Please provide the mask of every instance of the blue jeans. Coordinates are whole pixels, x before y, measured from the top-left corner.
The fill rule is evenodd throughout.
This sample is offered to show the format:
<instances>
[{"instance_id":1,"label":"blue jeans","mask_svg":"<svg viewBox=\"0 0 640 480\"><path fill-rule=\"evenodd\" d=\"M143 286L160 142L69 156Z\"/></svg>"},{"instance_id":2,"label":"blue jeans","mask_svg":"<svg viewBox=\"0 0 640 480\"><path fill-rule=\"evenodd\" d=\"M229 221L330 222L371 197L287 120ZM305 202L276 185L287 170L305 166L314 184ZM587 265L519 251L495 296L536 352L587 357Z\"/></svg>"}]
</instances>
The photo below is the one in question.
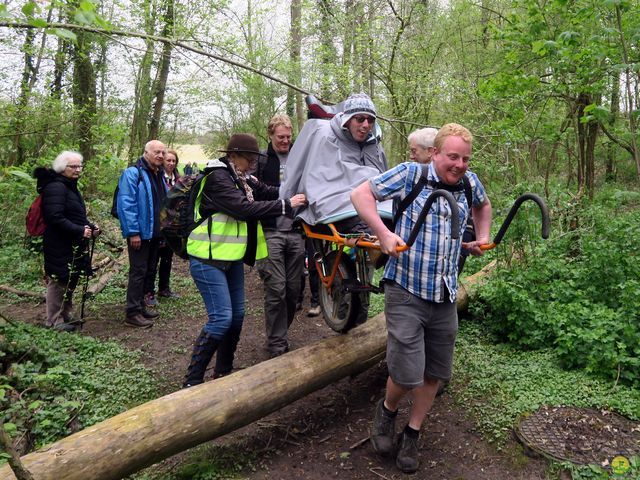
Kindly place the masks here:
<instances>
[{"instance_id":1,"label":"blue jeans","mask_svg":"<svg viewBox=\"0 0 640 480\"><path fill-rule=\"evenodd\" d=\"M203 329L207 333L220 341L232 326L238 330L242 328L245 310L244 287L244 266L241 260L230 263L229 268L225 270L204 263L193 257L190 257L190 272L204 301L208 316L208 320Z\"/></svg>"}]
</instances>

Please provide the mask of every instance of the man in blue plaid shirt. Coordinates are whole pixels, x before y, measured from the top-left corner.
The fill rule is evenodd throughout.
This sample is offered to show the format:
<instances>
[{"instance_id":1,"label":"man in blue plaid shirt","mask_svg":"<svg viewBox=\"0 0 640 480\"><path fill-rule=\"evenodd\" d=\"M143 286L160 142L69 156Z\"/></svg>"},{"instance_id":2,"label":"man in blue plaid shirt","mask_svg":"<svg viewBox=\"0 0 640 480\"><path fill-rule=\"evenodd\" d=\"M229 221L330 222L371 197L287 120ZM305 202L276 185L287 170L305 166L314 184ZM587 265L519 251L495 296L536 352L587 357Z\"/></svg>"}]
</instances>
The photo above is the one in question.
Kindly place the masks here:
<instances>
[{"instance_id":1,"label":"man in blue plaid shirt","mask_svg":"<svg viewBox=\"0 0 640 480\"><path fill-rule=\"evenodd\" d=\"M468 170L472 147L472 134L464 127L456 123L442 126L435 138L433 160L428 169L428 181L424 189L406 209L396 227L396 232L389 231L376 211L376 202L392 198L400 200L409 194L422 175L422 166L416 163L404 163L365 182L352 192L351 199L358 213L378 237L382 252L390 256L385 269L385 312L388 332L387 351L388 377L385 396L377 405L371 434L373 449L381 455L391 455L397 448L396 465L405 473L415 472L418 467L418 435L423 422L433 403L440 381L448 381L451 376L454 345L458 327L456 304L457 284L457 264L462 245L474 255L483 255L479 245L489 243L492 209L484 188L476 175ZM404 244L430 194L439 187L452 191L460 210L460 231L464 230L470 209L472 213L477 239L464 245L461 239L451 239L451 211L447 202L441 197L434 202L413 247L399 255L396 248ZM395 419L400 401L411 390L413 398L408 424L395 442ZM466 175L471 187L473 205L467 205L462 178Z\"/></svg>"}]
</instances>

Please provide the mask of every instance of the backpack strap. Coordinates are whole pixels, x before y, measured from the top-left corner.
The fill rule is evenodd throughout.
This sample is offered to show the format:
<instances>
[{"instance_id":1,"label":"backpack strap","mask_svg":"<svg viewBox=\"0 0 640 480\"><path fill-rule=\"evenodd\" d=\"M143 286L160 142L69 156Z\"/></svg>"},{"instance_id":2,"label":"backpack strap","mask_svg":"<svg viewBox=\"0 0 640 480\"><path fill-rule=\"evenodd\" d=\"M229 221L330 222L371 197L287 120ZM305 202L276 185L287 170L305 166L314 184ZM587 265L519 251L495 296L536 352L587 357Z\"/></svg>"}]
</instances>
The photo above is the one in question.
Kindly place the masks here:
<instances>
[{"instance_id":1,"label":"backpack strap","mask_svg":"<svg viewBox=\"0 0 640 480\"><path fill-rule=\"evenodd\" d=\"M440 189L452 192L458 192L464 190L465 197L469 208L469 218L468 222L472 222L471 217L472 195L470 182L466 174L462 178L462 187L460 184L454 185L449 185L442 182L438 182L428 179L428 164L421 164L422 173L418 181L406 197L405 197L398 203L396 211L393 218L394 229L402 214L406 209L416 198L425 186L429 186L435 189Z\"/></svg>"},{"instance_id":2,"label":"backpack strap","mask_svg":"<svg viewBox=\"0 0 640 480\"><path fill-rule=\"evenodd\" d=\"M472 211L472 194L471 187L469 179L466 174L465 174L462 179L463 182L465 198L466 198L469 210L469 219L471 219Z\"/></svg>"},{"instance_id":3,"label":"backpack strap","mask_svg":"<svg viewBox=\"0 0 640 480\"><path fill-rule=\"evenodd\" d=\"M406 209L415 199L417 197L428 182L428 165L422 163L421 168L422 172L417 184L414 186L407 196L402 199L398 204L394 215L392 224L394 229L402 214Z\"/></svg>"}]
</instances>

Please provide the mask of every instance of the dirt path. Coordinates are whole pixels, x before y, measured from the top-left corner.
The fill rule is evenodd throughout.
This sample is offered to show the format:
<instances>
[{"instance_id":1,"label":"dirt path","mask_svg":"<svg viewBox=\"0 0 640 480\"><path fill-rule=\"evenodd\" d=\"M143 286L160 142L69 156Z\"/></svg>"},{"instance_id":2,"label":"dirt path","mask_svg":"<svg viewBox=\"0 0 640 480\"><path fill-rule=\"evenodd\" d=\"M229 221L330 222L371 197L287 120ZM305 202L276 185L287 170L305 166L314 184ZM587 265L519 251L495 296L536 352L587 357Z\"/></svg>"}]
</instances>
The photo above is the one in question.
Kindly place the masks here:
<instances>
[{"instance_id":1,"label":"dirt path","mask_svg":"<svg viewBox=\"0 0 640 480\"><path fill-rule=\"evenodd\" d=\"M215 445L226 445L242 454L248 453L257 460L252 471L239 473L239 477L253 480L292 479L398 479L405 476L398 471L393 461L376 457L368 441L368 431L375 401L382 395L386 374L386 364L382 363L354 378L348 378L320 390L257 422L215 441ZM511 442L499 452L483 441L449 392L437 399L421 436L420 468L414 478L462 480L544 479L547 465L545 460L525 458L516 442ZM190 356L191 346L204 321L204 309L192 283L185 281L176 289L195 305L187 308L179 303L187 299L166 301L161 306L162 317L151 330L135 330L122 326L122 305L109 305L91 310L83 334L115 341L143 351L145 364L156 372L162 383L163 394L178 389ZM247 316L237 355L236 368L246 368L268 358L264 345L262 306L262 286L254 270L247 275ZM305 315L306 305L294 322L290 334L291 349L295 349L312 342L334 335L320 317L310 318ZM44 306L25 307L20 309L26 321L39 322L44 317ZM163 463L159 468L171 468L185 459L186 455L180 455ZM178 261L173 274L188 276L186 262ZM399 427L406 423L407 405L400 412Z\"/></svg>"}]
</instances>

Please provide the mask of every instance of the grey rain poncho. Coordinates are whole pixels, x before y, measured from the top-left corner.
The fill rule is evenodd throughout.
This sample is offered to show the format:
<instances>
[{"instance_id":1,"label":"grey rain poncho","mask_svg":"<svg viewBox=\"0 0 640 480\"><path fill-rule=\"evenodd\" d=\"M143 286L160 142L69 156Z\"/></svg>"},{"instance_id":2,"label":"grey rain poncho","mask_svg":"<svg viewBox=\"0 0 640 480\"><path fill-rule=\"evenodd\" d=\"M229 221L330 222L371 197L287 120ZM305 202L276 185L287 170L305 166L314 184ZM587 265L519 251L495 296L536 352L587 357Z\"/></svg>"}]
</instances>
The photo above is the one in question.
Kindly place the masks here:
<instances>
[{"instance_id":1,"label":"grey rain poncho","mask_svg":"<svg viewBox=\"0 0 640 480\"><path fill-rule=\"evenodd\" d=\"M376 137L372 135L362 145L355 142L347 129L342 127L344 113L338 113L331 120L321 119L311 119L307 120L289 154L285 169L284 180L280 188L280 198L289 198L297 193L304 193L309 203L307 207L298 211L297 217L311 225L334 222L358 215L350 200L350 192L365 181L387 170L387 160L382 147ZM392 218L392 201L378 202L378 210L383 218Z\"/></svg>"}]
</instances>

